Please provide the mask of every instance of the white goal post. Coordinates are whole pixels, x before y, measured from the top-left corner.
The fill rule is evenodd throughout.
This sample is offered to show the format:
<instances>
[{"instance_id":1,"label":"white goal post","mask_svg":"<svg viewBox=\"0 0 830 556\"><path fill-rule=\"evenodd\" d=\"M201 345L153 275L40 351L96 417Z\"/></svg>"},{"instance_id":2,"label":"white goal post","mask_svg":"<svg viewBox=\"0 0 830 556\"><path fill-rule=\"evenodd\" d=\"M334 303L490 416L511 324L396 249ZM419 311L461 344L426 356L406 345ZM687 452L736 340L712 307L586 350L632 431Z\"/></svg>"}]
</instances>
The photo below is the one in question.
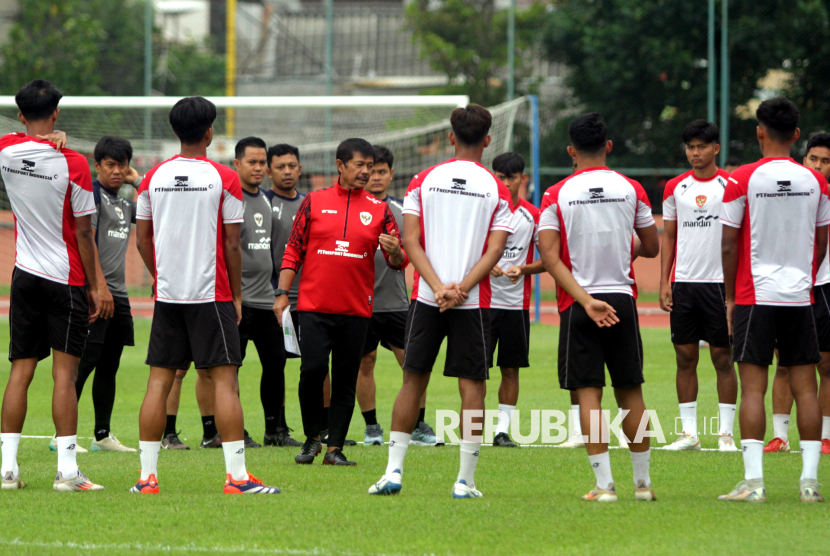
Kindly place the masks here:
<instances>
[{"instance_id":1,"label":"white goal post","mask_svg":"<svg viewBox=\"0 0 830 556\"><path fill-rule=\"evenodd\" d=\"M448 140L450 128L449 117L453 109L467 105L471 99L465 95L363 95L359 96L302 96L208 97L218 108L213 142L207 153L210 158L226 164L232 164L234 148L239 139L250 136L260 137L270 146L284 142L299 148L302 173L298 189L308 191L330 185L336 177L335 153L338 142L351 137L360 137L390 149L394 156L394 177L389 194L402 197L411 178L418 172L451 158L454 151ZM180 146L169 125L169 109L182 97L115 97L67 96L61 99L57 129L67 132L70 148L88 156L91 164L93 147L104 135L116 135L130 140L134 151L132 165L142 173L179 152ZM534 97L524 97L489 108L492 118L490 147L484 151L483 164L490 167L494 157L511 149L517 139L528 145L535 142L529 138L539 129L537 112L533 110ZM24 131L13 96L0 96L0 134ZM14 254L14 236L0 236L0 285L9 281ZM4 188L0 181L0 232L6 232L11 218ZM539 156L525 149L529 155L528 168L535 184L539 174L530 169ZM268 179L262 187L271 187Z\"/></svg>"}]
</instances>

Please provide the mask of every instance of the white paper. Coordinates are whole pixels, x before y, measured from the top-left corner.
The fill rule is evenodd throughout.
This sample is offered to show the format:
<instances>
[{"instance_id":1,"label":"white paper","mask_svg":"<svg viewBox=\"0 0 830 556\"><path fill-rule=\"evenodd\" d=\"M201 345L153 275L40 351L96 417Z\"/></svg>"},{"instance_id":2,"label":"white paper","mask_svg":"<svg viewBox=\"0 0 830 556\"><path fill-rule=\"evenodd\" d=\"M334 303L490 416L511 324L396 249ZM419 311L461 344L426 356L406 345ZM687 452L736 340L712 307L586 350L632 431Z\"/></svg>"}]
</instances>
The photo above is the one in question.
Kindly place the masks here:
<instances>
[{"instance_id":1,"label":"white paper","mask_svg":"<svg viewBox=\"0 0 830 556\"><path fill-rule=\"evenodd\" d=\"M290 312L290 307L286 307L283 311L282 316L282 325L284 337L284 344L286 352L292 353L298 356L301 355L297 336Z\"/></svg>"}]
</instances>

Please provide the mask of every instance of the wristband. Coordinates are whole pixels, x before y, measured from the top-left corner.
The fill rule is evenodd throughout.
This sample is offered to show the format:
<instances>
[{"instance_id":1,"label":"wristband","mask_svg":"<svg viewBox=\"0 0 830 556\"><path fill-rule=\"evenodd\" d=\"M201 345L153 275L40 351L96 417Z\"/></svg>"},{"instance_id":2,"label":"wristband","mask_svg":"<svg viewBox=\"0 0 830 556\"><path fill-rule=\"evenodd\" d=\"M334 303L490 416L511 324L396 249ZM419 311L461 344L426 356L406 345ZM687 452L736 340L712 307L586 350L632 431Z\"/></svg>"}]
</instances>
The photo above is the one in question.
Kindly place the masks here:
<instances>
[{"instance_id":1,"label":"wristband","mask_svg":"<svg viewBox=\"0 0 830 556\"><path fill-rule=\"evenodd\" d=\"M283 289L278 289L280 288L274 290L274 292L275 296L278 297L283 295L288 296L289 294L289 292Z\"/></svg>"}]
</instances>

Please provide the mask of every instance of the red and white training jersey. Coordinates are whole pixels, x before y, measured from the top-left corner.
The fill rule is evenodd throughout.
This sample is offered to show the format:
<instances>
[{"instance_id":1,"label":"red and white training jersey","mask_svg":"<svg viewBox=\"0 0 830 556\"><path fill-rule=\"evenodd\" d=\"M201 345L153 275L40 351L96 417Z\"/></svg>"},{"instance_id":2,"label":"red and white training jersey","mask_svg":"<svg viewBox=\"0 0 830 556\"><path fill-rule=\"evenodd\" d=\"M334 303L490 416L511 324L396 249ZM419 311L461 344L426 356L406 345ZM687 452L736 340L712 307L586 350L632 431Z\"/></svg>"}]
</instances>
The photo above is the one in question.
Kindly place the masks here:
<instances>
[{"instance_id":1,"label":"red and white training jersey","mask_svg":"<svg viewBox=\"0 0 830 556\"><path fill-rule=\"evenodd\" d=\"M622 293L637 297L633 266L633 233L636 228L644 228L655 224L647 195L639 183L605 167L598 167L578 171L546 191L543 197L538 231L555 230L560 233L560 259L570 270L578 284L589 293ZM557 286L557 300L560 313L573 304L574 299L561 288Z\"/></svg>"},{"instance_id":2,"label":"red and white training jersey","mask_svg":"<svg viewBox=\"0 0 830 556\"><path fill-rule=\"evenodd\" d=\"M89 163L83 155L68 149L56 150L54 144L19 133L14 133L0 137L0 169L15 220L16 266L25 271L55 282L76 286L85 285L85 273L79 252L75 231L75 218L93 214L97 210L94 201Z\"/></svg>"},{"instance_id":3,"label":"red and white training jersey","mask_svg":"<svg viewBox=\"0 0 830 556\"><path fill-rule=\"evenodd\" d=\"M224 244L225 236L223 224L242 223L244 218L241 185L236 172L205 157L185 158L177 155L151 169L141 182L135 217L140 220L152 220L156 271L156 299L164 302L185 304L232 300L225 260Z\"/></svg>"},{"instance_id":4,"label":"red and white training jersey","mask_svg":"<svg viewBox=\"0 0 830 556\"><path fill-rule=\"evenodd\" d=\"M795 306L811 304L815 256L814 252L816 227L828 225L830 221L830 204L826 180L820 173L798 164L790 158L763 158L757 162L739 167L731 174L725 191L721 221L725 225L741 229L738 238L738 264L736 284L736 303L742 305L772 305Z\"/></svg>"},{"instance_id":5,"label":"red and white training jersey","mask_svg":"<svg viewBox=\"0 0 830 556\"><path fill-rule=\"evenodd\" d=\"M524 199L520 199L514 210L511 225L514 231L508 238L504 253L497 266L505 272L514 266L532 264L534 257L534 239L540 213L539 209ZM524 275L514 285L507 275L490 279L492 293L491 308L517 310L528 310L531 293L531 279L530 275Z\"/></svg>"},{"instance_id":6,"label":"red and white training jersey","mask_svg":"<svg viewBox=\"0 0 830 556\"><path fill-rule=\"evenodd\" d=\"M432 266L442 283L461 282L486 251L490 231L505 231L512 234L512 198L506 186L481 164L464 160L452 159L421 172L412 179L405 197L403 213L420 217L421 244ZM455 309L489 308L491 301L491 285L489 274L468 293L468 299ZM412 299L437 307L432 289L415 271Z\"/></svg>"},{"instance_id":7,"label":"red and white training jersey","mask_svg":"<svg viewBox=\"0 0 830 556\"><path fill-rule=\"evenodd\" d=\"M663 220L677 221L677 234L674 266L671 282L702 282L716 283L723 282L721 251L722 226L719 221L723 197L729 173L719 168L716 174L708 179L695 178L693 171L687 172L669 181L664 189L663 206Z\"/></svg>"}]
</instances>

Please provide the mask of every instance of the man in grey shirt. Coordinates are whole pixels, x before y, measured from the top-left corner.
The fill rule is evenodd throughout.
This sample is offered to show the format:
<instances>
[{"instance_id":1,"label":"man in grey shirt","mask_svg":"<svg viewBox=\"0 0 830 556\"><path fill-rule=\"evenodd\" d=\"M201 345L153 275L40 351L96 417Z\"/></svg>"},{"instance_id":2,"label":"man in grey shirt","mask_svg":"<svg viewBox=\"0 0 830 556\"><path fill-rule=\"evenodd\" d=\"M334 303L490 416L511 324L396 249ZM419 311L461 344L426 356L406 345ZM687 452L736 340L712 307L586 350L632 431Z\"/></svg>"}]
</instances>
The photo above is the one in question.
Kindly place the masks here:
<instances>
[{"instance_id":1,"label":"man in grey shirt","mask_svg":"<svg viewBox=\"0 0 830 556\"><path fill-rule=\"evenodd\" d=\"M276 289L285 248L291 232L293 221L304 195L296 190L302 170L299 159L300 154L298 148L287 144L278 144L267 150L267 172L272 181L272 188L263 192L271 204L276 232L272 247L275 272L272 278L272 286ZM296 316L299 282L299 272L289 291L289 300L293 320L296 325Z\"/></svg>"},{"instance_id":2,"label":"man in grey shirt","mask_svg":"<svg viewBox=\"0 0 830 556\"><path fill-rule=\"evenodd\" d=\"M374 369L377 357L377 349L379 344L393 352L399 364L403 367L405 329L410 305L408 297L404 271L394 270L387 265L379 248L375 255L375 279L373 313L367 333L356 390L356 396L366 423L364 445L383 445L383 430L377 422L376 411ZM387 195L394 173L393 168L394 156L386 147L375 145L374 167L366 190L378 199L386 202L395 218L399 228L403 230L403 200ZM439 441L430 425L425 422L425 412L426 394L421 401L418 424L413 432L411 444L420 445L438 445Z\"/></svg>"},{"instance_id":3,"label":"man in grey shirt","mask_svg":"<svg viewBox=\"0 0 830 556\"><path fill-rule=\"evenodd\" d=\"M91 451L136 451L121 444L110 432L110 421L115 399L116 375L124 346L134 346L134 330L125 278L126 258L131 228L135 221L135 204L117 194L124 183L138 187L140 180L138 173L130 165L133 152L130 142L120 137L104 136L94 148L94 164L98 178L92 183L96 210L92 215L91 222L97 248L97 264L98 292L101 304L100 318L91 325L82 357L78 367L76 393L80 400L86 380L95 371L92 390L95 419L95 438L90 447Z\"/></svg>"},{"instance_id":4,"label":"man in grey shirt","mask_svg":"<svg viewBox=\"0 0 830 556\"><path fill-rule=\"evenodd\" d=\"M273 309L275 294L271 282L274 271L274 262L272 250L279 241L281 229L266 193L259 187L265 176L267 164L266 144L261 138L249 137L241 140L236 144L234 166L240 178L243 193L244 219L241 229L242 267L242 319L239 325L243 361L249 339L253 341L262 365L260 392L265 418L264 445L269 446L301 446L299 442L293 439L284 421L285 382L284 371L286 358L282 331Z\"/></svg>"}]
</instances>

